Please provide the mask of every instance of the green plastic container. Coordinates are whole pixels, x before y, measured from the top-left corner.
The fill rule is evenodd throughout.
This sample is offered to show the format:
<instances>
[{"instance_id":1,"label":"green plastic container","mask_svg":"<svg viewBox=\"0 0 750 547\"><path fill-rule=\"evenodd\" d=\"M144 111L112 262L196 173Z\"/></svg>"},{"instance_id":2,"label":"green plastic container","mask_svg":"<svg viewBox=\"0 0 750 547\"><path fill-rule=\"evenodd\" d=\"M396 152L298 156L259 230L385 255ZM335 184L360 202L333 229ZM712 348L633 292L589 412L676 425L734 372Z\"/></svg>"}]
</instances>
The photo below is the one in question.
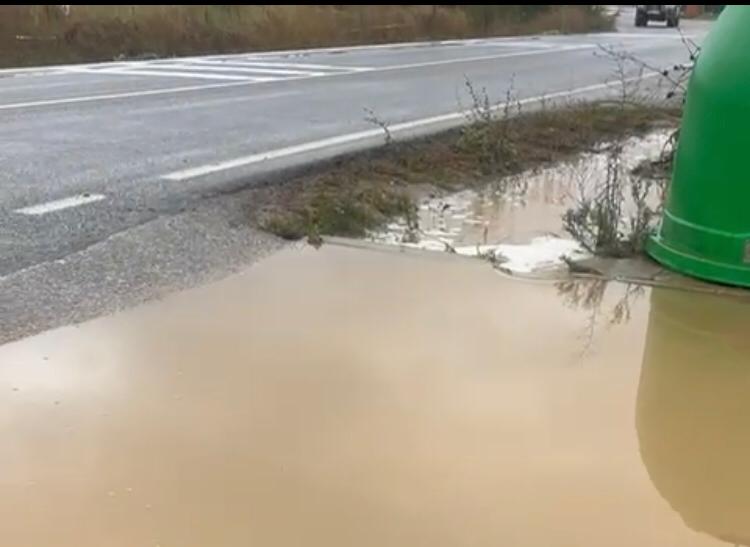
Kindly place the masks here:
<instances>
[{"instance_id":1,"label":"green plastic container","mask_svg":"<svg viewBox=\"0 0 750 547\"><path fill-rule=\"evenodd\" d=\"M672 182L667 198L664 217L658 231L649 241L647 252L660 263L681 273L721 283L750 287L750 6L732 5L727 7L714 25L704 43L702 52L690 80Z\"/></svg>"}]
</instances>

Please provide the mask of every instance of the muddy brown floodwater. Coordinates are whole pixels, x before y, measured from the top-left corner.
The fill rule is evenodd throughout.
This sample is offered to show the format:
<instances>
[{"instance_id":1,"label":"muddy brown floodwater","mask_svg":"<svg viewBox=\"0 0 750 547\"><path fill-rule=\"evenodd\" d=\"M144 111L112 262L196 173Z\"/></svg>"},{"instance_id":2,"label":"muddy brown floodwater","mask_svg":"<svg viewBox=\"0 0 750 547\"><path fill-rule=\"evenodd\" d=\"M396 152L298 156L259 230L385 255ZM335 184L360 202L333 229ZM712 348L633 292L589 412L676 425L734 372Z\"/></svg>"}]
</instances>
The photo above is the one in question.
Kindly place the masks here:
<instances>
[{"instance_id":1,"label":"muddy brown floodwater","mask_svg":"<svg viewBox=\"0 0 750 547\"><path fill-rule=\"evenodd\" d=\"M484 187L423 197L419 202L418 219L419 231L407 238L410 228L404 219L398 219L382 230L369 234L369 239L381 243L441 251L445 251L445 242L455 247L502 243L528 243L533 237L552 234L562 237L570 237L563 229L562 220L563 214L585 195L592 199L605 184L607 176L608 152L602 151L595 153L587 153L571 159L511 176ZM639 137L633 137L625 141L618 161L620 181L632 179L631 170L645 160L656 160L663 151L673 131L661 129ZM624 205L627 211L633 206L627 199ZM656 200L656 190L651 195Z\"/></svg>"},{"instance_id":2,"label":"muddy brown floodwater","mask_svg":"<svg viewBox=\"0 0 750 547\"><path fill-rule=\"evenodd\" d=\"M416 254L328 246L283 252L228 280L76 327L65 328L0 347L0 537L3 545L18 547L84 547L501 546L558 547L708 546L750 541L750 427L749 307L737 301L676 291L633 292L620 285L560 286L505 279L482 262L441 254ZM623 296L633 296L623 312Z\"/></svg>"}]
</instances>

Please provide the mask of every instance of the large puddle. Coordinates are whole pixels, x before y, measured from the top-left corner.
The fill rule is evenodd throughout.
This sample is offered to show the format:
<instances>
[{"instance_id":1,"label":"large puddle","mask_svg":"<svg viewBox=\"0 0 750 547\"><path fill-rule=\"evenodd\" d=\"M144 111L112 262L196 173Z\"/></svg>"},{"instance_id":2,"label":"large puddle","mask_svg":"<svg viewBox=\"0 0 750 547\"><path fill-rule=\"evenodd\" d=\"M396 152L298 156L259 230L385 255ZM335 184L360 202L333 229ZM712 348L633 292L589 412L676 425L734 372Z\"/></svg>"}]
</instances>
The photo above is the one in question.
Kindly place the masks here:
<instances>
[{"instance_id":1,"label":"large puddle","mask_svg":"<svg viewBox=\"0 0 750 547\"><path fill-rule=\"evenodd\" d=\"M525 283L503 278L480 262L439 254L429 256L328 246L280 253L234 278L123 313L0 347L0 539L12 547L467 546L564 547L700 546L750 542L750 428L749 306L732 300L678 291L636 291L622 285Z\"/></svg>"}]
</instances>

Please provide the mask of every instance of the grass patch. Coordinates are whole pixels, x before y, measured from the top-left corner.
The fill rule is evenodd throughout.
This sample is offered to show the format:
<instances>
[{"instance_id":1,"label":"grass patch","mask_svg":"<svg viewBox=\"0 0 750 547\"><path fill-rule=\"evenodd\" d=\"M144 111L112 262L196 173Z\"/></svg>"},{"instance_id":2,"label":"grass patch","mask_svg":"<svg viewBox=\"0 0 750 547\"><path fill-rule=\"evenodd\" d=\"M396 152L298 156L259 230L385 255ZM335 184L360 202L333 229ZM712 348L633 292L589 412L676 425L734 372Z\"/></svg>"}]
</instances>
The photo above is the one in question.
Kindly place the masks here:
<instances>
[{"instance_id":1,"label":"grass patch","mask_svg":"<svg viewBox=\"0 0 750 547\"><path fill-rule=\"evenodd\" d=\"M314 183L288 210L277 209L271 214L266 213L264 228L286 239L297 239L307 236L313 238L322 234L352 237L362 237L366 235L367 230L375 229L394 217L407 217L415 213L412 199L401 189L391 188L380 180L374 184L362 181L353 188L344 180L338 178L337 174L332 174Z\"/></svg>"},{"instance_id":2,"label":"grass patch","mask_svg":"<svg viewBox=\"0 0 750 547\"><path fill-rule=\"evenodd\" d=\"M482 186L535 167L547 165L596 148L599 144L648 132L657 124L676 120L679 111L670 108L602 103L579 103L560 109L508 115L498 119L490 117L475 119L464 128L407 143L396 143L340 160L316 175L295 177L276 189L270 204L261 212L260 225L265 229L287 239L324 235L360 237L398 217L407 220L408 226L416 222L415 197L430 187L453 190Z\"/></svg>"}]
</instances>

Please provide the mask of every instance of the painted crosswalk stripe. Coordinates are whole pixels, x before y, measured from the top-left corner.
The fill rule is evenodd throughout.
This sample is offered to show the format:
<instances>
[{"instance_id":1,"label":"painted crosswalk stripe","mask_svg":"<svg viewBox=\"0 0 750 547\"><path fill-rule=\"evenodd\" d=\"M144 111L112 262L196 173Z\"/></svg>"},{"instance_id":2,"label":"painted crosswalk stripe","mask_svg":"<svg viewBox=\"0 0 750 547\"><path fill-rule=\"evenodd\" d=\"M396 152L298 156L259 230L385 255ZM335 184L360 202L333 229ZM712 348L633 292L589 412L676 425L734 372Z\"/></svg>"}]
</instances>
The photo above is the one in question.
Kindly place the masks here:
<instances>
[{"instance_id":1,"label":"painted crosswalk stripe","mask_svg":"<svg viewBox=\"0 0 750 547\"><path fill-rule=\"evenodd\" d=\"M269 81L274 78L260 78L249 76L244 76L225 74L207 74L199 72L190 72L170 70L140 69L101 69L95 72L100 73L118 75L152 76L207 79L218 80L251 81Z\"/></svg>"},{"instance_id":2,"label":"painted crosswalk stripe","mask_svg":"<svg viewBox=\"0 0 750 547\"><path fill-rule=\"evenodd\" d=\"M258 82L267 82L288 79L307 78L363 72L373 69L364 67L337 67L328 65L278 62L224 60L192 58L180 60L164 60L116 63L107 65L88 65L66 68L67 72L106 74L128 76L148 76Z\"/></svg>"},{"instance_id":3,"label":"painted crosswalk stripe","mask_svg":"<svg viewBox=\"0 0 750 547\"><path fill-rule=\"evenodd\" d=\"M352 72L363 72L373 70L373 67L349 66L339 66L315 64L310 64L262 61L263 60L254 60L253 58L241 59L231 58L233 59L221 60L207 59L199 61L202 64L214 64L220 66L236 66L261 67L285 69L296 69L309 71Z\"/></svg>"},{"instance_id":4,"label":"painted crosswalk stripe","mask_svg":"<svg viewBox=\"0 0 750 547\"><path fill-rule=\"evenodd\" d=\"M311 76L324 75L320 72L272 68L241 66L243 67L225 66L217 66L201 63L192 62L183 64L154 64L150 65L151 68L166 69L189 70L213 72L242 72L284 76L292 76L309 75Z\"/></svg>"}]
</instances>

